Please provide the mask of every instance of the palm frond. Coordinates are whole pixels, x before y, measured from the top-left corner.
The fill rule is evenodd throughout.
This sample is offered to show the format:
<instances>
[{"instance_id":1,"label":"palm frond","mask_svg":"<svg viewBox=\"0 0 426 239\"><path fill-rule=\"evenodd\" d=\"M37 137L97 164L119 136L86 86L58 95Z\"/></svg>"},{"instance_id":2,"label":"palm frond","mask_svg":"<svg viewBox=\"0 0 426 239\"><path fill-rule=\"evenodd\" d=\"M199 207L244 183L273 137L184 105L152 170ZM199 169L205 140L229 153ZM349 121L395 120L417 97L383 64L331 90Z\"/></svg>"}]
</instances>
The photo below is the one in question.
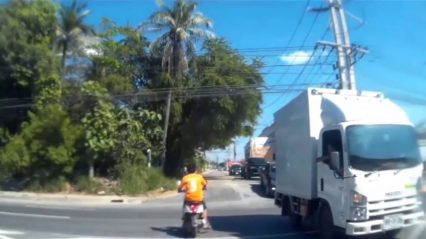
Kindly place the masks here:
<instances>
[{"instance_id":1,"label":"palm frond","mask_svg":"<svg viewBox=\"0 0 426 239\"><path fill-rule=\"evenodd\" d=\"M167 33L164 34L156 39L156 40L150 43L149 48L152 49L160 47L160 46L168 43L169 42L170 42L169 34Z\"/></svg>"},{"instance_id":2,"label":"palm frond","mask_svg":"<svg viewBox=\"0 0 426 239\"><path fill-rule=\"evenodd\" d=\"M160 24L174 26L176 25L175 19L172 16L169 9L166 10L157 12L150 16L149 21L150 22L154 24Z\"/></svg>"},{"instance_id":3,"label":"palm frond","mask_svg":"<svg viewBox=\"0 0 426 239\"><path fill-rule=\"evenodd\" d=\"M189 34L184 30L186 29L181 28L177 28L176 31L176 35L177 33L178 37L180 40L185 42L189 40L190 34Z\"/></svg>"},{"instance_id":4,"label":"palm frond","mask_svg":"<svg viewBox=\"0 0 426 239\"><path fill-rule=\"evenodd\" d=\"M194 37L196 39L206 38L210 39L215 37L214 33L212 31L196 28L190 28L186 31L188 32L190 36Z\"/></svg>"},{"instance_id":5,"label":"palm frond","mask_svg":"<svg viewBox=\"0 0 426 239\"><path fill-rule=\"evenodd\" d=\"M189 21L190 22L190 26L201 25L205 26L205 27L210 29L214 27L213 26L212 22L203 15L204 14L198 13L194 13L191 17Z\"/></svg>"}]
</instances>

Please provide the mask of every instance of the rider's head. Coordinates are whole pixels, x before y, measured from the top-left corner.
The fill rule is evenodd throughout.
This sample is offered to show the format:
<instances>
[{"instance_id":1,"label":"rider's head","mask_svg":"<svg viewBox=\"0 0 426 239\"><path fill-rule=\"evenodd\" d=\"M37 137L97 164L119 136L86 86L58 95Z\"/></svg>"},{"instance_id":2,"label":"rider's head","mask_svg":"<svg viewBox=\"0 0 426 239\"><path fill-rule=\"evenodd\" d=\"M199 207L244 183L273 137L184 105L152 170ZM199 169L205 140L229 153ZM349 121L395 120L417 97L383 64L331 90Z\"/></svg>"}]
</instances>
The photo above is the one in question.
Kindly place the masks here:
<instances>
[{"instance_id":1,"label":"rider's head","mask_svg":"<svg viewBox=\"0 0 426 239\"><path fill-rule=\"evenodd\" d=\"M187 172L191 174L191 173L195 173L196 171L196 165L194 164L190 164L188 165L187 166Z\"/></svg>"}]
</instances>

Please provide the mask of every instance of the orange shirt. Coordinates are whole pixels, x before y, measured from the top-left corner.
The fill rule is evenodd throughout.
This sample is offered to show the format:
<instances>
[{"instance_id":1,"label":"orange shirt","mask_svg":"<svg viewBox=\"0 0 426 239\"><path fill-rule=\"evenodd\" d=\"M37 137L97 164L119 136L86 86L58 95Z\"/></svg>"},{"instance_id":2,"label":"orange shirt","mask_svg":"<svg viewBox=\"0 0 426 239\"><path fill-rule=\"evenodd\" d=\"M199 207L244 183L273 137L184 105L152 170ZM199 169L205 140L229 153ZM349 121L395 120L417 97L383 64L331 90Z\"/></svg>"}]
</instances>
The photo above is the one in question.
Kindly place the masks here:
<instances>
[{"instance_id":1,"label":"orange shirt","mask_svg":"<svg viewBox=\"0 0 426 239\"><path fill-rule=\"evenodd\" d=\"M194 173L195 174L189 174L183 177L183 178L180 185L179 186L179 190L186 190L185 201L194 202L200 202L204 200L204 196L203 189L207 184L207 182L202 175Z\"/></svg>"}]
</instances>

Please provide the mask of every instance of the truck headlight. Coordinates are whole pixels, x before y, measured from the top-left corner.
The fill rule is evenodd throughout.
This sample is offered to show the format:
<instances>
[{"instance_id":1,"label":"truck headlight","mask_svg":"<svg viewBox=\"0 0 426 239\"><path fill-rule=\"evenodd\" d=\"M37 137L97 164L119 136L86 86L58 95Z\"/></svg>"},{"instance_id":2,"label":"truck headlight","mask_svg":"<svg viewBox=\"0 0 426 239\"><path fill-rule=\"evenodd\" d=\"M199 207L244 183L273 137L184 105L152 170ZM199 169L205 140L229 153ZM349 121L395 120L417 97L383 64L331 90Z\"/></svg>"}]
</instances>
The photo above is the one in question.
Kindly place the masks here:
<instances>
[{"instance_id":1,"label":"truck headlight","mask_svg":"<svg viewBox=\"0 0 426 239\"><path fill-rule=\"evenodd\" d=\"M363 195L357 192L353 191L352 190L351 203L351 216L352 220L356 221L367 220L367 198Z\"/></svg>"},{"instance_id":2,"label":"truck headlight","mask_svg":"<svg viewBox=\"0 0 426 239\"><path fill-rule=\"evenodd\" d=\"M358 221L367 220L367 209L364 205L364 207L351 207L351 219L355 221Z\"/></svg>"},{"instance_id":3,"label":"truck headlight","mask_svg":"<svg viewBox=\"0 0 426 239\"><path fill-rule=\"evenodd\" d=\"M365 207L367 203L367 199L364 195L357 193L359 192L352 191L352 206L354 207L363 206Z\"/></svg>"}]
</instances>

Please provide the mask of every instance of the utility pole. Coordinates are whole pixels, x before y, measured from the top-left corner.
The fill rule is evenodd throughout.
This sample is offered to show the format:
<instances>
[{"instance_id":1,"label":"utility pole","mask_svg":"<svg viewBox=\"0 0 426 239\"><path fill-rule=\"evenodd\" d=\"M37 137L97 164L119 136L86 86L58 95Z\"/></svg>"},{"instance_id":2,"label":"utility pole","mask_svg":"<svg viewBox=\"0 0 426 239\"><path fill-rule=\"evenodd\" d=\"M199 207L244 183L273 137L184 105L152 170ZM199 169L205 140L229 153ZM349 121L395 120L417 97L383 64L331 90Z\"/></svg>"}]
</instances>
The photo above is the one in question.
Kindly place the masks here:
<instances>
[{"instance_id":1,"label":"utility pole","mask_svg":"<svg viewBox=\"0 0 426 239\"><path fill-rule=\"evenodd\" d=\"M335 38L338 57L338 67L339 73L340 89L348 89L348 83L347 64L346 60L348 59L346 55L346 51L343 47L343 42L347 42L342 39L342 24L340 16L337 15L340 14L341 4L340 0L329 0L329 6L331 14L332 25Z\"/></svg>"},{"instance_id":2,"label":"utility pole","mask_svg":"<svg viewBox=\"0 0 426 239\"><path fill-rule=\"evenodd\" d=\"M172 94L172 90L170 89L169 89L167 98L166 113L164 124L164 130L162 146L163 146L162 159L162 160L161 168L164 170L166 158L166 154L167 146L166 148L167 141L167 137L169 120L171 103Z\"/></svg>"},{"instance_id":3,"label":"utility pole","mask_svg":"<svg viewBox=\"0 0 426 239\"><path fill-rule=\"evenodd\" d=\"M355 75L354 65L352 61L351 51L352 51L347 24L347 23L344 10L341 1L343 0L335 0L338 1L339 7L338 5L339 10L341 25L343 36L345 48L346 64L348 78L348 89L352 90L356 90Z\"/></svg>"},{"instance_id":4,"label":"utility pole","mask_svg":"<svg viewBox=\"0 0 426 239\"><path fill-rule=\"evenodd\" d=\"M233 146L233 160L235 163L236 159L236 143L234 139Z\"/></svg>"},{"instance_id":5,"label":"utility pole","mask_svg":"<svg viewBox=\"0 0 426 239\"><path fill-rule=\"evenodd\" d=\"M339 89L343 89L356 90L356 85L354 65L356 61L356 54L359 52L363 54L368 51L364 49L359 47L353 47L350 42L349 33L344 9L342 4L342 0L328 0L328 7L322 8L313 8L312 11L321 12L330 11L331 17L331 22L335 39L335 42L318 42L318 45L329 46L336 49L337 53L337 63L339 83Z\"/></svg>"}]
</instances>

